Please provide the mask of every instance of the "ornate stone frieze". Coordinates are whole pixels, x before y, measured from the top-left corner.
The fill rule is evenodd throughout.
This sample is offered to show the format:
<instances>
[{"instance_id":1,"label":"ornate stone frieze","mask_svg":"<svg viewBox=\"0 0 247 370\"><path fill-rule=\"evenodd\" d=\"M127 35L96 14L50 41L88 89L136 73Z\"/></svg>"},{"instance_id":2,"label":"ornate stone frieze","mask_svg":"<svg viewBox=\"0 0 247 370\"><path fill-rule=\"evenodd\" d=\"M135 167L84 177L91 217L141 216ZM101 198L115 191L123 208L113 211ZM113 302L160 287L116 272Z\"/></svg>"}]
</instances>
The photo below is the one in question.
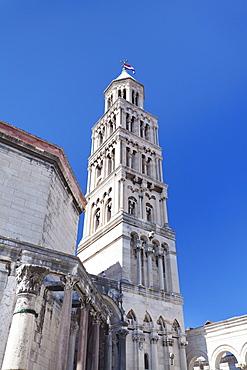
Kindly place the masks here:
<instances>
[{"instance_id":1,"label":"ornate stone frieze","mask_svg":"<svg viewBox=\"0 0 247 370\"><path fill-rule=\"evenodd\" d=\"M36 295L38 295L40 291L41 285L46 275L48 275L49 271L47 268L39 266L31 265L20 265L16 270L16 275L17 285L16 292L17 294L24 293L30 293Z\"/></svg>"}]
</instances>

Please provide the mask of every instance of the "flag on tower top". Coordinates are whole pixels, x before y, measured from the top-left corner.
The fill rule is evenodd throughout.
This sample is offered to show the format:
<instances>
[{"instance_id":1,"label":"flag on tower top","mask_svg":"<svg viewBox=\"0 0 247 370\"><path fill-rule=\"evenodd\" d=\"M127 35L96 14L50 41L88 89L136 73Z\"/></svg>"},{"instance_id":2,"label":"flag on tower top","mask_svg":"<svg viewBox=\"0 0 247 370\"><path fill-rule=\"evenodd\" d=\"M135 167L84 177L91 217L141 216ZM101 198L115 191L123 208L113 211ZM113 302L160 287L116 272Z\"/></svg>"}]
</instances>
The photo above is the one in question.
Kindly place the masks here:
<instances>
[{"instance_id":1,"label":"flag on tower top","mask_svg":"<svg viewBox=\"0 0 247 370\"><path fill-rule=\"evenodd\" d=\"M134 74L135 74L135 68L132 66L124 63L123 66L124 68L130 71Z\"/></svg>"}]
</instances>

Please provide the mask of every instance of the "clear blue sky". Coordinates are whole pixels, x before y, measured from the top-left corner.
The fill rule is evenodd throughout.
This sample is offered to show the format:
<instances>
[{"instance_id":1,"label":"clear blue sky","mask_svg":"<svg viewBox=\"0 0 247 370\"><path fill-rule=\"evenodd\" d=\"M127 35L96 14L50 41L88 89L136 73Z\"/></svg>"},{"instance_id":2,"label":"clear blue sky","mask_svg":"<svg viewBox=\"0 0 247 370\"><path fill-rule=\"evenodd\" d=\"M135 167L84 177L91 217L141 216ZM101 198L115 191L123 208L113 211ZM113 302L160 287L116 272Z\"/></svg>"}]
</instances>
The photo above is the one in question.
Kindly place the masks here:
<instances>
[{"instance_id":1,"label":"clear blue sky","mask_svg":"<svg viewBox=\"0 0 247 370\"><path fill-rule=\"evenodd\" d=\"M0 0L1 33L0 38L0 119L16 126L64 148L81 188L85 193L87 173L87 159L90 153L91 128L103 113L103 91L110 82L121 73L119 60L126 59L136 68L135 78L145 85L146 98L145 109L159 118L160 143L163 148L165 182L169 184L169 224L176 231L181 288L185 301L184 311L186 327L203 325L206 320L216 321L247 313L246 277L247 243L247 173L246 169L247 149L246 141L247 131L247 0L175 0L94 1L90 0Z\"/></svg>"}]
</instances>

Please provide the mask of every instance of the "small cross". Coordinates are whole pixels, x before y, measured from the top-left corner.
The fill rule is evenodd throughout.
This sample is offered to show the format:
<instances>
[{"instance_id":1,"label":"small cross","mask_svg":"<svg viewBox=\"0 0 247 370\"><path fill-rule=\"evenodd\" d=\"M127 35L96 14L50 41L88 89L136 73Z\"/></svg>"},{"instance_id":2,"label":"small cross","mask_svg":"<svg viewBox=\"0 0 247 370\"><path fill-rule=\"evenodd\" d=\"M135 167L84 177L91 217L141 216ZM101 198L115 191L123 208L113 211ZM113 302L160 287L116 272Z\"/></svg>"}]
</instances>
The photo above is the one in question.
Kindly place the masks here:
<instances>
[{"instance_id":1,"label":"small cross","mask_svg":"<svg viewBox=\"0 0 247 370\"><path fill-rule=\"evenodd\" d=\"M124 65L124 63L125 65L128 61L129 60L124 60L119 62L122 63L122 68Z\"/></svg>"}]
</instances>

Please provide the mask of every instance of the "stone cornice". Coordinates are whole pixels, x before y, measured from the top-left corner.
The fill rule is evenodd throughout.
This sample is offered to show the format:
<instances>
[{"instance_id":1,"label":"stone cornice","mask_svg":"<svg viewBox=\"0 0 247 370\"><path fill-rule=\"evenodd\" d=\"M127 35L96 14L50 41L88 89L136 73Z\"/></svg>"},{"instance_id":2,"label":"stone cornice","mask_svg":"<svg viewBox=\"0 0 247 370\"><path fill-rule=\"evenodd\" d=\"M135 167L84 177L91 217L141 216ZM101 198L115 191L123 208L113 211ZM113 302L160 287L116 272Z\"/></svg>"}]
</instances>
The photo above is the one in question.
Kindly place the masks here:
<instances>
[{"instance_id":1,"label":"stone cornice","mask_svg":"<svg viewBox=\"0 0 247 370\"><path fill-rule=\"evenodd\" d=\"M73 198L78 210L80 213L84 211L86 205L86 201L84 195L83 195L75 177L65 154L62 148L55 145L4 122L0 120L0 141L9 146L21 151L29 154L38 159L41 159L54 165L59 172L61 177L67 188L70 192Z\"/></svg>"},{"instance_id":2,"label":"stone cornice","mask_svg":"<svg viewBox=\"0 0 247 370\"><path fill-rule=\"evenodd\" d=\"M183 296L177 293L173 293L165 292L151 288L149 288L142 286L138 286L129 282L123 281L121 283L122 291L124 292L128 292L132 294L137 294L142 296L167 302L171 302L174 304L183 305Z\"/></svg>"}]
</instances>

